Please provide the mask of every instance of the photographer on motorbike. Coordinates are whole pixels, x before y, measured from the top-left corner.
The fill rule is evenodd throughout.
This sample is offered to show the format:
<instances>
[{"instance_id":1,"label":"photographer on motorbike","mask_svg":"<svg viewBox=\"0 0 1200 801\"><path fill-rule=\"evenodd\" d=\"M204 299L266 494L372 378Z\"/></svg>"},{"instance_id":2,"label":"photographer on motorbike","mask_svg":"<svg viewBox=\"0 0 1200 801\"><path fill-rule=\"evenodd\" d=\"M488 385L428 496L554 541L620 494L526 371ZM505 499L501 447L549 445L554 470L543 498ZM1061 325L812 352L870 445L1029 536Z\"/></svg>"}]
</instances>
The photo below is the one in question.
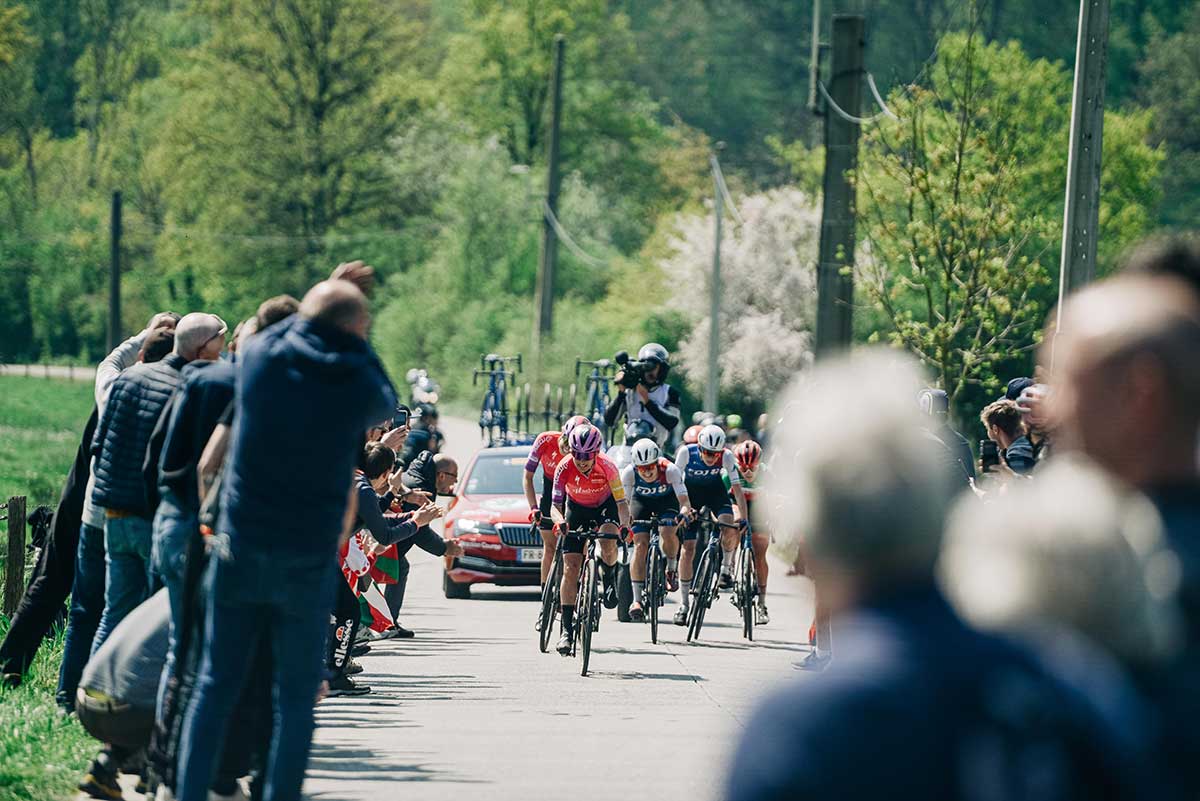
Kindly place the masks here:
<instances>
[{"instance_id":1,"label":"photographer on motorbike","mask_svg":"<svg viewBox=\"0 0 1200 801\"><path fill-rule=\"evenodd\" d=\"M680 399L677 391L665 381L669 368L669 352L659 343L647 343L638 352L636 361L630 361L624 353L618 354L616 360L622 367L614 377L615 383L624 390L605 412L605 423L610 429L614 426L623 410L626 414L627 422L647 421L654 427L652 438L663 448L680 419Z\"/></svg>"}]
</instances>

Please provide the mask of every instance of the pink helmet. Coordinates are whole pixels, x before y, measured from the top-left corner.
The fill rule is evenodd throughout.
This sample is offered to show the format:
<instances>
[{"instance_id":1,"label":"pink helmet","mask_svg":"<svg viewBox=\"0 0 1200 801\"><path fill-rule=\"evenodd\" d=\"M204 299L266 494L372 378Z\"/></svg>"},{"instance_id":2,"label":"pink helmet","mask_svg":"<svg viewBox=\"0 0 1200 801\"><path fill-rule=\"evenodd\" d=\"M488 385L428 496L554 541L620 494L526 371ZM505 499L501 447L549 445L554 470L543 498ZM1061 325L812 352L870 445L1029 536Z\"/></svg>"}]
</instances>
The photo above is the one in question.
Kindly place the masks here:
<instances>
[{"instance_id":1,"label":"pink helmet","mask_svg":"<svg viewBox=\"0 0 1200 801\"><path fill-rule=\"evenodd\" d=\"M569 435L572 429L582 423L587 423L589 422L588 418L582 415L576 415L571 417L563 424L562 431L562 435L565 437Z\"/></svg>"},{"instance_id":2,"label":"pink helmet","mask_svg":"<svg viewBox=\"0 0 1200 801\"><path fill-rule=\"evenodd\" d=\"M592 458L600 451L603 441L603 437L599 429L585 422L573 428L568 436L568 440L571 452L574 457L584 459Z\"/></svg>"}]
</instances>

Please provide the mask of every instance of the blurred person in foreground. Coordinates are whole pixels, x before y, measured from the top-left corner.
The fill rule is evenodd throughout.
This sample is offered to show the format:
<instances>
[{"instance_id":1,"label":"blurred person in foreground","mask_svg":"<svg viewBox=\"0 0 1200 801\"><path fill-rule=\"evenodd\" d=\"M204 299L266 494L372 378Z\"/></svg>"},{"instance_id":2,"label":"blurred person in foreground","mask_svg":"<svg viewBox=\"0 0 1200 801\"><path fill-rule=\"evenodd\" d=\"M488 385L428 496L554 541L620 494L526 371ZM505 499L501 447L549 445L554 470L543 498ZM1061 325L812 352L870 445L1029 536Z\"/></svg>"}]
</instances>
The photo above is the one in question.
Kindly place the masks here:
<instances>
[{"instance_id":1,"label":"blurred person in foreground","mask_svg":"<svg viewBox=\"0 0 1200 801\"><path fill-rule=\"evenodd\" d=\"M313 705L321 682L326 630L333 604L336 573L332 569L340 539L349 529L355 513L353 476L367 427L391 414L396 404L395 392L367 339L370 321L365 295L351 279L317 283L304 297L298 313L250 339L241 350L227 471L207 575L208 603L199 677L185 716L179 758L179 801L204 801L230 714L244 683L256 644L269 643L272 653L273 730L265 776L265 799L298 799L306 768L313 727ZM371 268L358 264L365 285ZM352 279L356 271L334 274Z\"/></svg>"},{"instance_id":2,"label":"blurred person in foreground","mask_svg":"<svg viewBox=\"0 0 1200 801\"><path fill-rule=\"evenodd\" d=\"M732 761L724 797L738 801L793 798L870 799L1082 799L1156 797L1135 784L1141 772L1127 769L1115 735L1090 701L1047 672L1030 652L997 637L972 630L955 614L933 581L945 516L954 487L939 466L938 444L926 437L915 403L920 377L908 358L894 352L867 351L819 364L787 391L796 404L791 424L777 431L770 491L782 501L773 522L777 536L806 535L813 576L838 628L838 655L827 670L771 694L757 710Z\"/></svg>"},{"instance_id":3,"label":"blurred person in foreground","mask_svg":"<svg viewBox=\"0 0 1200 801\"><path fill-rule=\"evenodd\" d=\"M1048 412L1060 452L1080 451L1119 480L1144 492L1162 517L1166 539L1181 560L1180 604L1185 621L1184 649L1169 671L1160 672L1150 692L1156 705L1167 714L1169 759L1193 796L1200 795L1200 732L1194 724L1200 717L1200 469L1197 464L1197 443L1200 438L1200 298L1183 279L1170 275L1125 274L1084 289L1067 299L1056 344Z\"/></svg>"},{"instance_id":4,"label":"blurred person in foreground","mask_svg":"<svg viewBox=\"0 0 1200 801\"><path fill-rule=\"evenodd\" d=\"M1158 514L1144 497L1115 482L1088 462L1068 457L1047 467L1036 482L1020 482L986 505L964 500L953 511L938 572L950 598L967 620L985 630L1003 632L1029 641L1067 679L1102 702L1101 710L1124 739L1124 751L1149 760L1164 750L1160 720L1135 687L1155 684L1155 675L1173 660L1181 631L1175 599L1179 576L1177 556L1166 547Z\"/></svg>"}]
</instances>

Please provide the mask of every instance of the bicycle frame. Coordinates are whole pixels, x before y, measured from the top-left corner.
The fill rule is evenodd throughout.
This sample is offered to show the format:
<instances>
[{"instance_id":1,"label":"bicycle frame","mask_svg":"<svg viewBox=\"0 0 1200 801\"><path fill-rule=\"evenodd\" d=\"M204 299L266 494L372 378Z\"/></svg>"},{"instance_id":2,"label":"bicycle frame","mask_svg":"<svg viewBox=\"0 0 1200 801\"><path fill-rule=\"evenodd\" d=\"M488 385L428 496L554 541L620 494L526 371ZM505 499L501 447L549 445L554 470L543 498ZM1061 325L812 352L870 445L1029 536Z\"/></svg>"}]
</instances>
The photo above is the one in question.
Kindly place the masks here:
<instances>
[{"instance_id":1,"label":"bicycle frame","mask_svg":"<svg viewBox=\"0 0 1200 801\"><path fill-rule=\"evenodd\" d=\"M576 385L578 385L581 368L586 365L592 367L586 378L587 405L584 413L595 426L605 433L606 441L611 445L611 435L603 418L611 401L610 382L616 371L618 365L607 359L603 359L592 361L577 359L575 369Z\"/></svg>"},{"instance_id":2,"label":"bicycle frame","mask_svg":"<svg viewBox=\"0 0 1200 801\"><path fill-rule=\"evenodd\" d=\"M473 371L473 385L477 385L480 376L485 376L488 381L488 387L482 404L479 423L483 437L487 440L489 447L507 441L508 432L507 381L515 379L516 373L522 370L522 358L520 354L512 357L505 357L494 354L481 355L481 368ZM516 366L515 372L505 368L515 362Z\"/></svg>"}]
</instances>

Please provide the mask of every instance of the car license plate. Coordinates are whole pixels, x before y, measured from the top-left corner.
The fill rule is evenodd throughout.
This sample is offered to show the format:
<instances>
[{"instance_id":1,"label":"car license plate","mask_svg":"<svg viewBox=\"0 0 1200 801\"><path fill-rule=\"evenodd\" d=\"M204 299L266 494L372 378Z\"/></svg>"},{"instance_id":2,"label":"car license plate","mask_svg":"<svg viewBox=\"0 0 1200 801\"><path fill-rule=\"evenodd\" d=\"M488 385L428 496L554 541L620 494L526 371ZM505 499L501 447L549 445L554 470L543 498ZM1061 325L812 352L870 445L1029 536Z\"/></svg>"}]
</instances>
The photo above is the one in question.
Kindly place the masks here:
<instances>
[{"instance_id":1,"label":"car license plate","mask_svg":"<svg viewBox=\"0 0 1200 801\"><path fill-rule=\"evenodd\" d=\"M518 561L524 563L540 563L543 557L543 549L539 548L522 548L518 550Z\"/></svg>"}]
</instances>

